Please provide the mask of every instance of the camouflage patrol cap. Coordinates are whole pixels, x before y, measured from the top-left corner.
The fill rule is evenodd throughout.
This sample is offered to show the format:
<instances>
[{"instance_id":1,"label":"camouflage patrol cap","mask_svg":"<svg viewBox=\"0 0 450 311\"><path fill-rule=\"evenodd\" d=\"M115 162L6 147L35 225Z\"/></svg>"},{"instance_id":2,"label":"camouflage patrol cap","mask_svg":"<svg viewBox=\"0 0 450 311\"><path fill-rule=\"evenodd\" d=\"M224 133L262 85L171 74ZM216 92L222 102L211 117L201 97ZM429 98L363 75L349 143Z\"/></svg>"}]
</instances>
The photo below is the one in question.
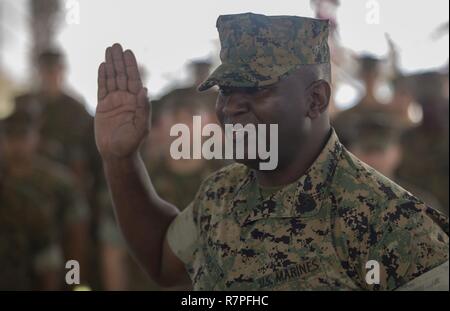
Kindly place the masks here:
<instances>
[{"instance_id":1,"label":"camouflage patrol cap","mask_svg":"<svg viewBox=\"0 0 450 311\"><path fill-rule=\"evenodd\" d=\"M225 15L219 16L217 24L221 45L220 57L222 64L198 87L198 91L203 91L215 85L241 87L259 87L273 84L303 65L330 63L330 54L327 41L329 28L328 20L317 19L294 16L268 16L250 13L243 14Z\"/></svg>"}]
</instances>

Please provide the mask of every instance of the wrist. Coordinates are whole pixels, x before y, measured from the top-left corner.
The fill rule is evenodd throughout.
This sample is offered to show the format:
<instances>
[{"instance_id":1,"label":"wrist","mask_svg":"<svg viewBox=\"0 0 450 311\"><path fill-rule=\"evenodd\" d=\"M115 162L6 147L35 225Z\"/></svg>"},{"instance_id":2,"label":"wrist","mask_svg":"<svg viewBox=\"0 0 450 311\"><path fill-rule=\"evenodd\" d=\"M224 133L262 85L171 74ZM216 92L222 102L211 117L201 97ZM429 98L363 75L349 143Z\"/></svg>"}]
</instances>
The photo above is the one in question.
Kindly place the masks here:
<instances>
[{"instance_id":1,"label":"wrist","mask_svg":"<svg viewBox=\"0 0 450 311\"><path fill-rule=\"evenodd\" d=\"M102 157L103 165L108 168L115 168L128 167L134 165L139 162L141 157L140 156L139 152L137 152L127 156L119 156L121 157L116 156Z\"/></svg>"}]
</instances>

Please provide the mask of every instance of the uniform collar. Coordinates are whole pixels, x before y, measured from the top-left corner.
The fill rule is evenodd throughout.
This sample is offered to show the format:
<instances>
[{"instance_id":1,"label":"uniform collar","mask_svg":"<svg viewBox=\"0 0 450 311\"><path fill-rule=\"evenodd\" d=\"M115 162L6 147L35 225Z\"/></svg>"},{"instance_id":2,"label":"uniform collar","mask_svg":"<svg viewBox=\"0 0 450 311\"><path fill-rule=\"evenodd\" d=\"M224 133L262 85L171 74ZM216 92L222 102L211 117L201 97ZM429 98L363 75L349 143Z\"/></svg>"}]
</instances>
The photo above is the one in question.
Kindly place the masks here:
<instances>
[{"instance_id":1,"label":"uniform collar","mask_svg":"<svg viewBox=\"0 0 450 311\"><path fill-rule=\"evenodd\" d=\"M316 159L307 171L294 183L297 189L296 194L310 196L314 198L321 198L327 191L332 182L334 175L343 147L338 138L334 129L332 129L328 140L324 147Z\"/></svg>"},{"instance_id":2,"label":"uniform collar","mask_svg":"<svg viewBox=\"0 0 450 311\"><path fill-rule=\"evenodd\" d=\"M322 200L326 197L334 175L343 148L333 128L330 137L322 150L314 162L306 172L294 182L282 188L268 197L261 199L259 196L259 191L255 175L252 171L249 171L248 177L238 186L238 190L234 199L233 209L241 223L247 223L261 218L284 217L309 217L318 213L320 209ZM246 207L242 206L242 202L246 202Z\"/></svg>"}]
</instances>

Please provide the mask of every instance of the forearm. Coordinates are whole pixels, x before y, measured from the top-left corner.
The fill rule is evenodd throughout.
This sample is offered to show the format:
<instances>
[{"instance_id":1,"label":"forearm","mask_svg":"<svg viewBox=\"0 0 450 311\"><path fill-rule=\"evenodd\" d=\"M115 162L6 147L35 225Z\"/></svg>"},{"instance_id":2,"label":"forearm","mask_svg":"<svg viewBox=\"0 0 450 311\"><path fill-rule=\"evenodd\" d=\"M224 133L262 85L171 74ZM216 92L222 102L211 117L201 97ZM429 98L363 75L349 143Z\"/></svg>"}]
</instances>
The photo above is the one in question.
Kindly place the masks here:
<instances>
[{"instance_id":1,"label":"forearm","mask_svg":"<svg viewBox=\"0 0 450 311\"><path fill-rule=\"evenodd\" d=\"M143 162L139 155L132 158L124 160L105 161L104 164L105 173L112 197L116 215L119 225L126 240L134 256L148 273L152 279L158 282L160 277L161 269L161 263L163 244L167 228L172 220L178 213L177 208L159 198L154 189Z\"/></svg>"}]
</instances>

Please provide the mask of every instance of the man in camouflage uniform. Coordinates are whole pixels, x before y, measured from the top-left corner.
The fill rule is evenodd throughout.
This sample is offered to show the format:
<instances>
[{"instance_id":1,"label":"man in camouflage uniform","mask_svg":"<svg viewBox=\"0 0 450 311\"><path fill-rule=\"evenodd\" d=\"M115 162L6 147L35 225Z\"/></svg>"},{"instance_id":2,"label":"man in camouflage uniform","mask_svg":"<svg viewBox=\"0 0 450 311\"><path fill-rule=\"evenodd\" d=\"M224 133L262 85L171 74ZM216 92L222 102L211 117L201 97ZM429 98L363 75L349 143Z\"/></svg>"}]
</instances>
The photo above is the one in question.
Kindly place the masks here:
<instances>
[{"instance_id":1,"label":"man in camouflage uniform","mask_svg":"<svg viewBox=\"0 0 450 311\"><path fill-rule=\"evenodd\" d=\"M80 223L85 223L87 219L89 210L83 198L76 190L73 177L65 167L37 155L36 151L39 143L39 123L35 114L31 111L19 109L6 119L1 121L3 130L2 149L2 158L0 164L0 207L1 211L0 220L1 240L0 272L1 287L5 289L61 289L64 282L62 275L57 273L63 272L64 266L63 260L73 259L73 255L76 251L77 239L77 230ZM41 273L46 271L51 272L52 278L46 281L50 286L37 283L36 277Z\"/></svg>"},{"instance_id":2,"label":"man in camouflage uniform","mask_svg":"<svg viewBox=\"0 0 450 311\"><path fill-rule=\"evenodd\" d=\"M417 75L413 78L414 82L415 97L422 108L423 113L423 117L420 125L407 131L400 141L404 150L404 157L397 173L399 177L408 182L428 191L436 196L443 208L444 212L448 215L449 211L449 177L448 173L449 169L449 103L443 93L444 88L442 74L435 72L428 72Z\"/></svg>"},{"instance_id":3,"label":"man in camouflage uniform","mask_svg":"<svg viewBox=\"0 0 450 311\"><path fill-rule=\"evenodd\" d=\"M32 106L32 109L40 110L41 122L41 139L39 151L46 156L70 168L77 178L77 183L81 189L85 189L92 185L93 181L92 170L95 162L92 158L96 158L94 139L92 134L93 120L81 102L73 97L64 87L65 66L62 54L58 51L49 50L41 53L37 61L37 66L39 77L39 85L35 91L18 96L16 100L17 106Z\"/></svg>"},{"instance_id":4,"label":"man in camouflage uniform","mask_svg":"<svg viewBox=\"0 0 450 311\"><path fill-rule=\"evenodd\" d=\"M388 106L380 103L376 97L375 90L380 78L380 74L381 60L378 59L370 55L363 55L358 59L359 69L358 76L364 86L365 92L363 96L356 105L348 109L337 114L331 123L339 136L341 143L346 147L348 147L348 141L354 133L352 123L366 116L374 114L392 114Z\"/></svg>"},{"instance_id":5,"label":"man in camouflage uniform","mask_svg":"<svg viewBox=\"0 0 450 311\"><path fill-rule=\"evenodd\" d=\"M214 110L217 95L217 91L212 88L205 92L198 92L196 87L208 77L211 64L207 61L192 61L190 67L194 84L188 87L175 89L162 97L158 102L159 108L159 119L154 119L154 123L160 123L158 136L165 140L160 148L164 152L158 157L151 155L154 150L153 144L155 140L152 136L156 131L152 130L143 149L143 157L146 165L154 178L154 185L156 190L162 198L169 201L182 209L188 205L197 191L200 184L211 173L224 166L224 161L219 160L189 159L174 160L170 155L169 150L170 144L175 138L167 135L170 131L170 127L176 124L187 124L191 132L193 130L192 115L201 115L202 124L217 123Z\"/></svg>"},{"instance_id":6,"label":"man in camouflage uniform","mask_svg":"<svg viewBox=\"0 0 450 311\"><path fill-rule=\"evenodd\" d=\"M265 16L248 13L221 16L217 22L222 48L220 55L222 63L198 89L204 90L216 84L221 88L215 108L221 124L278 124L278 167L271 171L259 170L260 160L243 159L218 171L204 181L192 203L181 214L174 206L160 198L155 191L138 152L140 144L147 132L150 105L140 79L133 53L116 44L106 49L106 61L99 66L99 100L95 120L96 138L121 228L133 253L150 276L162 286L191 282L196 290L279 290L394 290L424 274L443 275L448 257L448 220L412 195L360 161L344 148L329 123L327 109L331 93L327 21L293 16ZM368 282L366 264L379 264L379 284Z\"/></svg>"},{"instance_id":7,"label":"man in camouflage uniform","mask_svg":"<svg viewBox=\"0 0 450 311\"><path fill-rule=\"evenodd\" d=\"M197 90L197 86L207 78L211 64L207 60L203 61L191 61L189 68L192 72L192 85L186 87L174 89L163 96L158 101L158 107L154 109L162 109L161 113L168 112L171 110L179 109L179 107L185 107L185 109L196 110L197 114L214 112L214 104L217 97L217 91L213 89L200 93Z\"/></svg>"},{"instance_id":8,"label":"man in camouflage uniform","mask_svg":"<svg viewBox=\"0 0 450 311\"><path fill-rule=\"evenodd\" d=\"M84 105L64 87L64 80L66 72L66 66L63 55L60 51L49 49L39 54L37 61L38 84L36 90L16 97L16 102L19 107L28 106L40 111L41 120L39 153L52 160L68 168L74 177L74 185L79 193L86 197L90 212L90 216L83 224L79 223L78 231L79 242L72 253L72 258L78 260L83 269L82 278L84 282L90 281L95 283L95 278L88 273L91 269L95 274L96 268L88 268L88 260L95 260L95 258L89 258L89 254L95 254L96 239L86 239L90 232L96 230L99 211L99 194L102 188L106 188L102 174L101 162L95 147L95 141L93 135L93 118L86 110ZM87 253L93 248L94 252Z\"/></svg>"}]
</instances>

